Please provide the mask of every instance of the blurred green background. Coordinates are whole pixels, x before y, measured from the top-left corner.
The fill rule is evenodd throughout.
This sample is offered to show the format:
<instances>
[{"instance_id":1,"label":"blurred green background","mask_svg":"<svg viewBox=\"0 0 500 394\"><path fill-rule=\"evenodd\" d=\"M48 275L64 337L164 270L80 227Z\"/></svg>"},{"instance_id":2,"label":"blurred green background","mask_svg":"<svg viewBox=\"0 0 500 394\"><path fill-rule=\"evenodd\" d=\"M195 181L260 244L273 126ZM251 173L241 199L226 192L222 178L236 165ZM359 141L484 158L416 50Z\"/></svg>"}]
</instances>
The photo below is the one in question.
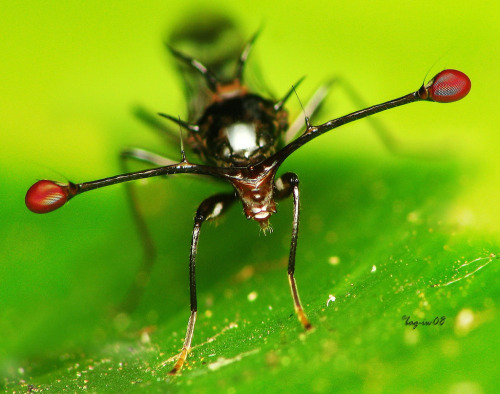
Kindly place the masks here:
<instances>
[{"instance_id":1,"label":"blurred green background","mask_svg":"<svg viewBox=\"0 0 500 394\"><path fill-rule=\"evenodd\" d=\"M209 2L58 2L21 1L3 4L0 28L0 163L0 378L5 390L26 390L29 384L42 388L102 391L256 391L403 391L492 392L498 371L498 259L500 220L498 94L500 65L498 7L494 2L463 3L444 1L398 2L269 1L235 2L216 0ZM440 160L393 156L383 147L366 121L357 122L313 141L287 160L282 170L296 171L302 179L301 235L297 258L297 278L302 299L317 330L305 337L295 317L285 275L291 222L291 202L282 202L272 222L276 231L264 238L255 223L246 222L238 205L217 226L207 225L202 231L197 272L200 312L194 340L195 345L221 332L217 339L194 350L181 377L168 378L162 363L180 349L189 312L187 269L192 218L199 202L221 187L189 177L151 181L142 188L141 199L159 251L158 264L138 310L130 316L111 317L110 310L124 298L142 256L121 185L83 195L50 215L34 215L24 207L24 193L37 179L88 181L119 173L118 155L123 147L136 146L176 157L178 147L168 147L131 114L134 104L181 117L187 113L181 80L162 44L164 36L195 8L231 15L247 38L263 25L248 71L258 66L266 86L279 97L304 74L308 77L297 92L304 102L318 85L335 75L347 79L370 105L407 94L444 67L464 70L472 80L472 91L464 101L447 105L417 103L376 116L406 145L420 152L442 153ZM317 122L357 109L341 92L332 92ZM448 318L443 326L410 328L400 319L404 314L416 319ZM292 118L301 113L294 97L289 105ZM259 296L251 303L246 296L254 291ZM459 279L449 286L429 287ZM330 294L337 300L325 306ZM143 332L153 326L150 338ZM226 331L232 322L239 327Z\"/></svg>"}]
</instances>

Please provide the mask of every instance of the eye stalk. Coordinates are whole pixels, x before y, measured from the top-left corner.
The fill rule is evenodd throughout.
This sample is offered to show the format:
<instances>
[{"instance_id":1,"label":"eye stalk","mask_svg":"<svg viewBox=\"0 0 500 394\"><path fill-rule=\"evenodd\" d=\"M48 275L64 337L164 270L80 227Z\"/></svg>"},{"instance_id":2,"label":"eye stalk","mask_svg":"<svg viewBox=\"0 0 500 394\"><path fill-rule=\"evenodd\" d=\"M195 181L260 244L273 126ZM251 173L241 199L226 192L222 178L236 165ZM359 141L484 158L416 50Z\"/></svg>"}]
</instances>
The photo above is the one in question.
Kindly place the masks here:
<instances>
[{"instance_id":1,"label":"eye stalk","mask_svg":"<svg viewBox=\"0 0 500 394\"><path fill-rule=\"evenodd\" d=\"M424 85L417 91L393 100L366 108L316 126L309 125L301 136L258 164L239 167L235 166L218 166L194 164L184 160L176 164L139 171L133 173L123 174L95 181L76 184L70 182L64 183L47 180L38 181L28 190L25 200L26 206L34 213L46 213L54 211L62 206L70 199L76 195L91 190L119 183L152 177L188 173L213 176L234 183L242 179L258 181L264 178L269 178L269 187L274 179L274 173L287 157L299 148L314 138L340 126L392 108L423 100L444 103L457 101L465 97L471 89L470 79L459 70L447 69L437 74L428 84ZM263 218L255 217L257 221Z\"/></svg>"},{"instance_id":2,"label":"eye stalk","mask_svg":"<svg viewBox=\"0 0 500 394\"><path fill-rule=\"evenodd\" d=\"M469 92L471 88L471 82L467 75L460 71L452 69L446 69L437 74L427 85L423 85L418 92L419 97L424 100L442 103L447 103L457 101L465 97Z\"/></svg>"}]
</instances>

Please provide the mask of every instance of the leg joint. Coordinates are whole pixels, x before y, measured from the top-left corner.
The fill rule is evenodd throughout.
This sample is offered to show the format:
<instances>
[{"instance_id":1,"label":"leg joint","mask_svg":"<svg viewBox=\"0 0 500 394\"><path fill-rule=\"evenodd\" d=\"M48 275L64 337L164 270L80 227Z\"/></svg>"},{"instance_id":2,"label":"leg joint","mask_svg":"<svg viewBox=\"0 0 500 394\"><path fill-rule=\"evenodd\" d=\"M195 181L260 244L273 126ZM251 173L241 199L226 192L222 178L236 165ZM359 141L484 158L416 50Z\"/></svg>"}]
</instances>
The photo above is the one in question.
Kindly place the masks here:
<instances>
[{"instance_id":1,"label":"leg joint","mask_svg":"<svg viewBox=\"0 0 500 394\"><path fill-rule=\"evenodd\" d=\"M280 199L288 197L292 193L293 189L299 185L299 179L296 173L288 172L279 177L275 182L275 187L276 197Z\"/></svg>"},{"instance_id":2,"label":"leg joint","mask_svg":"<svg viewBox=\"0 0 500 394\"><path fill-rule=\"evenodd\" d=\"M201 223L207 220L214 219L224 213L232 204L235 200L234 194L222 193L224 194L217 194L206 199L199 206L195 216L195 223Z\"/></svg>"}]
</instances>

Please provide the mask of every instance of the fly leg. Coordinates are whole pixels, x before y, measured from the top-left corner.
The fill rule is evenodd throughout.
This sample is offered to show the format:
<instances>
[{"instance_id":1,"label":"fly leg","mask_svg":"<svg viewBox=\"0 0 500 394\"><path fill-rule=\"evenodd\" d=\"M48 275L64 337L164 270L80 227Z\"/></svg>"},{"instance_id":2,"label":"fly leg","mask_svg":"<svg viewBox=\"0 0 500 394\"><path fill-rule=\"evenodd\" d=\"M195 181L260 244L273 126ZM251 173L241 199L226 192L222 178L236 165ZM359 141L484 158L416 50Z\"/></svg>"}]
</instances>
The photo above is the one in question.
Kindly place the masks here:
<instances>
[{"instance_id":1,"label":"fly leg","mask_svg":"<svg viewBox=\"0 0 500 394\"><path fill-rule=\"evenodd\" d=\"M285 143L291 142L294 138L298 136L300 131L304 131L306 125L308 125L309 120L319 109L330 90L331 85L333 84L334 80L331 80L318 87L309 100L303 110L307 119L304 123L304 118L301 116L297 117L286 132L284 137Z\"/></svg>"},{"instance_id":2,"label":"fly leg","mask_svg":"<svg viewBox=\"0 0 500 394\"><path fill-rule=\"evenodd\" d=\"M125 184L130 210L138 232L143 249L143 259L141 265L127 294L118 309L126 311L132 311L137 307L150 276L154 263L156 254L154 244L144 218L139 207L135 186L134 184L129 182ZM122 170L126 173L130 171L128 161L132 159L161 166L175 164L176 162L151 152L135 148L123 150L120 157Z\"/></svg>"},{"instance_id":3,"label":"fly leg","mask_svg":"<svg viewBox=\"0 0 500 394\"><path fill-rule=\"evenodd\" d=\"M309 125L309 118L313 116L319 109L325 98L329 93L333 86L344 93L352 104L358 108L364 108L369 107L360 94L345 78L337 77L326 82L317 89L309 100L304 108L304 112L306 117L305 123L303 117L297 117L293 123L291 124L284 137L285 143L289 143L300 134L304 131L304 126ZM442 148L438 149L426 146L416 146L414 141L411 145L402 143L377 117L367 117L367 121L379 140L388 151L395 155L407 157L414 157L420 159L432 159L442 157L445 152Z\"/></svg>"},{"instance_id":4,"label":"fly leg","mask_svg":"<svg viewBox=\"0 0 500 394\"><path fill-rule=\"evenodd\" d=\"M295 261L299 224L299 212L300 208L299 195L299 181L298 176L294 173L286 173L275 181L275 194L277 199L283 199L293 194L293 218L291 244L288 267L288 277L292 296L296 313L300 322L306 330L310 330L312 326L307 317L304 311L300 300L294 275L295 269Z\"/></svg>"},{"instance_id":5,"label":"fly leg","mask_svg":"<svg viewBox=\"0 0 500 394\"><path fill-rule=\"evenodd\" d=\"M401 144L393 134L375 117L369 117L367 120L377 136L387 150L393 154L407 156L413 156L415 152L411 152L403 146ZM347 96L350 101L357 107L362 108L366 108L368 105L358 92L346 79L338 77L331 82L335 83Z\"/></svg>"},{"instance_id":6,"label":"fly leg","mask_svg":"<svg viewBox=\"0 0 500 394\"><path fill-rule=\"evenodd\" d=\"M133 113L136 118L143 123L148 126L153 130L163 139L165 139L165 142L175 145L179 143L179 130L176 128L172 128L166 125L162 119L157 113L152 112L141 106L137 106L133 109ZM181 138L186 142L185 138Z\"/></svg>"},{"instance_id":7,"label":"fly leg","mask_svg":"<svg viewBox=\"0 0 500 394\"><path fill-rule=\"evenodd\" d=\"M227 193L223 194L217 194L204 200L198 208L194 221L194 227L192 235L189 268L190 298L190 304L191 312L189 317L185 339L180 355L169 374L174 375L180 371L185 361L190 350L193 335L197 312L196 280L195 275L195 264L199 237L201 226L205 221L214 219L226 211L236 200L236 195L233 193Z\"/></svg>"},{"instance_id":8,"label":"fly leg","mask_svg":"<svg viewBox=\"0 0 500 394\"><path fill-rule=\"evenodd\" d=\"M426 146L422 145L418 146L414 140L411 144L406 143L398 138L378 117L367 117L366 120L378 139L389 152L397 156L412 157L419 159L434 159L442 157L446 152L446 146L440 147L434 146ZM338 77L331 80L328 84L334 85L335 89L343 92L354 106L358 108L364 108L368 107L367 103L357 89L356 89L344 78Z\"/></svg>"}]
</instances>

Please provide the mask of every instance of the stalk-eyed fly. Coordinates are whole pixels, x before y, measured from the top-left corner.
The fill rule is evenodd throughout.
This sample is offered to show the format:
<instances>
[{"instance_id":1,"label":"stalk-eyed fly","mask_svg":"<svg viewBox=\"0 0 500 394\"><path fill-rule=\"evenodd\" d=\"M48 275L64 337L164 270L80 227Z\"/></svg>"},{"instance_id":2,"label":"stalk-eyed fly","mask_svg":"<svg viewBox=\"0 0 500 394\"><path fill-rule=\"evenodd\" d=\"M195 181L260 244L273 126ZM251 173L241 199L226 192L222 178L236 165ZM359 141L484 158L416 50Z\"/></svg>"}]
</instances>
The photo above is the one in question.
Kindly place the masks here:
<instances>
[{"instance_id":1,"label":"stalk-eyed fly","mask_svg":"<svg viewBox=\"0 0 500 394\"><path fill-rule=\"evenodd\" d=\"M169 50L188 71L204 81L204 101L193 99L190 104L191 119L187 121L162 113L158 114L177 124L187 135L180 140L200 158L203 164L195 164L189 160L181 143L181 161L174 161L140 149L130 149L123 152L122 157L126 160L134 159L153 164L153 168L129 173L124 166L124 173L95 181L79 183L42 180L37 182L28 190L25 201L28 208L35 213L47 213L57 209L76 196L85 192L107 186L152 177L179 174L199 174L214 177L232 186L232 191L211 196L201 203L195 215L189 264L190 312L183 348L170 374L175 374L180 371L190 351L198 308L196 290L195 264L201 227L204 222L220 217L234 202L241 201L246 218L256 221L262 230L269 229L269 219L276 211L276 201L293 197L293 217L288 269L288 278L295 310L301 325L306 330L310 330L312 326L301 304L294 274L299 225L300 200L299 195L299 177L294 173L290 172L277 176L277 172L283 162L293 153L309 141L343 125L389 109L419 101L446 103L459 100L467 95L471 87L470 79L462 72L450 69L442 71L415 91L398 98L362 109L318 125L313 124L305 116L305 130L298 137L294 138L300 130L290 130L285 103L293 92L293 87L279 101L267 98L253 92L243 81L243 71L257 34L244 47L236 59L236 65L231 78L225 79L218 76L212 65L208 65L171 46ZM146 254L152 250L147 228L137 211L133 189L129 184L128 189L137 222L145 244ZM314 112L319 105L325 90L320 88L307 107L309 112ZM150 252L146 260L150 267L153 256ZM132 299L137 298L137 294L132 294Z\"/></svg>"}]
</instances>

